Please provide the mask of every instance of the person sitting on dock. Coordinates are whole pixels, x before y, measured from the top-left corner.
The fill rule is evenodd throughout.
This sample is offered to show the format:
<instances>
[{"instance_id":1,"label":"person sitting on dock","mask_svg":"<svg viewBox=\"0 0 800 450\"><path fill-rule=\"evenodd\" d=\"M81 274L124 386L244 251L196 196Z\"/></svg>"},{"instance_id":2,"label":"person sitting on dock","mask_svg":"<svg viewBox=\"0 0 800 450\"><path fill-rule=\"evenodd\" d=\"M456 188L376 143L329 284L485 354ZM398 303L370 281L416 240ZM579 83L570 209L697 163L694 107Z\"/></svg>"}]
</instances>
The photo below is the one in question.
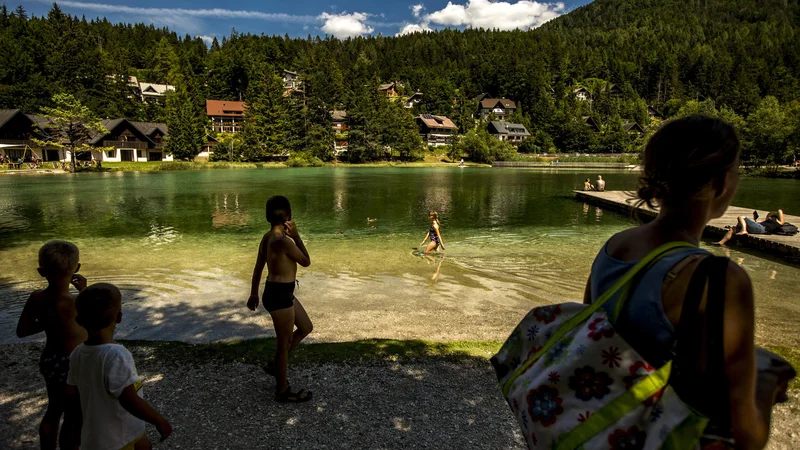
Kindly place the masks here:
<instances>
[{"instance_id":1,"label":"person sitting on dock","mask_svg":"<svg viewBox=\"0 0 800 450\"><path fill-rule=\"evenodd\" d=\"M757 222L759 216L757 211L753 211L753 219L741 216L738 217L736 226L729 228L728 232L723 237L716 245L723 245L733 238L734 234L740 236L751 234L759 235L760 234L774 234L785 222L785 217L783 212L780 208L776 213L769 213L766 220L761 222Z\"/></svg>"},{"instance_id":2,"label":"person sitting on dock","mask_svg":"<svg viewBox=\"0 0 800 450\"><path fill-rule=\"evenodd\" d=\"M598 175L598 178L596 184L596 190L601 192L605 190L605 186L606 184L605 180L603 180L601 175Z\"/></svg>"},{"instance_id":3,"label":"person sitting on dock","mask_svg":"<svg viewBox=\"0 0 800 450\"><path fill-rule=\"evenodd\" d=\"M585 183L584 181L584 186L583 190L586 191L594 191L595 189L595 188L591 183L589 178L586 178Z\"/></svg>"}]
</instances>

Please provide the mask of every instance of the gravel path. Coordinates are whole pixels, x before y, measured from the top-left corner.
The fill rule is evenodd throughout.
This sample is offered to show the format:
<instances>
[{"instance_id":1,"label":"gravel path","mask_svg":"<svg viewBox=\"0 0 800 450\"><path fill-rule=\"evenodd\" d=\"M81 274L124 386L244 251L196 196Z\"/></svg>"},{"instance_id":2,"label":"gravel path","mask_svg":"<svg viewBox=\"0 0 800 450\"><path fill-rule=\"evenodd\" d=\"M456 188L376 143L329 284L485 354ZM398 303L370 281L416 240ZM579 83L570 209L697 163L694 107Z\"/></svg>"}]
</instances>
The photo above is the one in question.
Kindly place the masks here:
<instances>
[{"instance_id":1,"label":"gravel path","mask_svg":"<svg viewBox=\"0 0 800 450\"><path fill-rule=\"evenodd\" d=\"M497 388L492 369L485 360L450 362L439 360L401 364L389 362L354 366L338 364L326 364L289 370L294 386L313 390L315 398L309 404L279 405L271 399L275 383L254 365L213 361L197 365L176 365L152 359L145 351L133 349L139 371L145 379L145 397L174 424L174 435L156 448L207 449L425 449L522 449L524 445L511 415ZM40 346L34 344L0 345L4 376L0 380L0 449L38 449L37 427L45 405L45 390L36 368ZM157 436L153 427L147 427L152 440Z\"/></svg>"},{"instance_id":2,"label":"gravel path","mask_svg":"<svg viewBox=\"0 0 800 450\"><path fill-rule=\"evenodd\" d=\"M297 405L276 404L272 399L274 381L265 378L259 367L247 364L207 361L200 364L178 364L154 358L148 349L132 348L140 373L145 380L145 397L171 421L175 430L173 436L155 448L196 449L491 449L523 449L524 445L516 424L498 391L492 369L486 361L479 359L456 362L434 359L409 363L385 362L351 365L330 363L290 369L290 379L295 386L311 389L316 397L310 403ZM4 374L0 381L0 449L38 449L37 427L45 406L45 390L37 370L40 344L0 345L0 364ZM794 389L790 402L775 407L770 450L800 448L800 394ZM153 427L147 427L152 440L157 436Z\"/></svg>"}]
</instances>

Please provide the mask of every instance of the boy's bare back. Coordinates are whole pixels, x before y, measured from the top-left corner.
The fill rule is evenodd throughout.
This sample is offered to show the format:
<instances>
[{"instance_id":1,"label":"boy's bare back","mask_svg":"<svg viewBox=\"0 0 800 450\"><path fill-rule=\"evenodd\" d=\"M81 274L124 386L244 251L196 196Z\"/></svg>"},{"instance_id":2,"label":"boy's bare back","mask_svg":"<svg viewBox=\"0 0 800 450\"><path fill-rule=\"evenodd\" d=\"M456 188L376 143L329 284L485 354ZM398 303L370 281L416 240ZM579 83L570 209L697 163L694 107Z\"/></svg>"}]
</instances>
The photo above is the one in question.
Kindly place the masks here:
<instances>
[{"instance_id":1,"label":"boy's bare back","mask_svg":"<svg viewBox=\"0 0 800 450\"><path fill-rule=\"evenodd\" d=\"M71 293L62 293L52 289L46 289L34 291L30 296L23 310L24 316L27 312L37 325L38 331L44 331L46 335L46 348L53 353L63 355L69 355L77 345L86 340L87 336L86 330L75 322L76 315L75 298Z\"/></svg>"},{"instance_id":2,"label":"boy's bare back","mask_svg":"<svg viewBox=\"0 0 800 450\"><path fill-rule=\"evenodd\" d=\"M297 263L289 257L287 253L290 247L296 248L296 244L292 239L285 235L271 230L265 234L261 244L261 252L266 255L266 262L268 270L267 281L282 282L294 282L296 279L297 267Z\"/></svg>"}]
</instances>

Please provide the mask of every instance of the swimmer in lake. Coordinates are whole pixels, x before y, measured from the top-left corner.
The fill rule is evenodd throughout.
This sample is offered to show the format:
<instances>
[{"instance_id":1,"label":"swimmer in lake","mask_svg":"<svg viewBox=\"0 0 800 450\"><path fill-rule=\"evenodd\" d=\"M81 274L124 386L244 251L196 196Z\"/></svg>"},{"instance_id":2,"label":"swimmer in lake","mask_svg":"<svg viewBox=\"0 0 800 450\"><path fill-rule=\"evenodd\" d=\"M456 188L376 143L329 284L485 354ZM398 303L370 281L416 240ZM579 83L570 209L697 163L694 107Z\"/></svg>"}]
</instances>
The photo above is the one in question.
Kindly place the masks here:
<instances>
[{"instance_id":1,"label":"swimmer in lake","mask_svg":"<svg viewBox=\"0 0 800 450\"><path fill-rule=\"evenodd\" d=\"M429 253L438 250L439 246L443 251L445 249L440 231L440 226L438 218L438 213L432 210L429 214L429 218L431 225L429 230L426 236L420 245L420 247L424 245L427 240L431 240L423 253Z\"/></svg>"}]
</instances>

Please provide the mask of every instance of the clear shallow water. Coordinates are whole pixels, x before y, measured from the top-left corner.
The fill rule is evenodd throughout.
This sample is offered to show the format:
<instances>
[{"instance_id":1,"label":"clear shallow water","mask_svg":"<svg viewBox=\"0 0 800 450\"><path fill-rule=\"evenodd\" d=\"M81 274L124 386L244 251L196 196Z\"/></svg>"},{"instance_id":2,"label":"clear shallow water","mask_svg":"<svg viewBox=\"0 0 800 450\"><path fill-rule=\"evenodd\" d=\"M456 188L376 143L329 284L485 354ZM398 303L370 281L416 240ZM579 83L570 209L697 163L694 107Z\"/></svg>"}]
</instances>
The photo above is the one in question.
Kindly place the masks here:
<instances>
[{"instance_id":1,"label":"clear shallow water","mask_svg":"<svg viewBox=\"0 0 800 450\"><path fill-rule=\"evenodd\" d=\"M205 307L246 298L258 241L265 231L264 204L269 195L282 194L291 199L297 224L310 249L313 266L301 272L302 292L332 331L325 338L357 337L482 338L502 339L523 310L542 302L580 299L590 264L603 242L612 234L632 225L628 218L574 201L572 193L588 174L577 171L548 172L519 169L425 169L325 168L317 169L227 170L156 173L85 174L80 176L0 177L0 338L13 333L13 323L29 291L42 285L35 270L38 246L52 238L70 239L81 247L82 272L93 281L110 281L123 287L127 306L148 311L178 302ZM741 259L755 281L761 317L775 330L793 331L797 296L792 292L800 271L784 262L738 251L734 246L730 256ZM800 186L793 180L744 179L734 204L769 209L784 208L787 212L800 211ZM428 230L427 211L439 211L447 251L444 257L422 258L412 252ZM602 172L610 189L634 189L637 175L624 172ZM225 338L224 330L209 336L195 330L190 338ZM168 339L155 326L162 318L144 337ZM127 324L134 338L145 327ZM447 326L449 320L463 321L463 330ZM232 330L230 336L250 336L248 330ZM437 324L442 314L454 316ZM427 320L430 327L416 327Z\"/></svg>"}]
</instances>

